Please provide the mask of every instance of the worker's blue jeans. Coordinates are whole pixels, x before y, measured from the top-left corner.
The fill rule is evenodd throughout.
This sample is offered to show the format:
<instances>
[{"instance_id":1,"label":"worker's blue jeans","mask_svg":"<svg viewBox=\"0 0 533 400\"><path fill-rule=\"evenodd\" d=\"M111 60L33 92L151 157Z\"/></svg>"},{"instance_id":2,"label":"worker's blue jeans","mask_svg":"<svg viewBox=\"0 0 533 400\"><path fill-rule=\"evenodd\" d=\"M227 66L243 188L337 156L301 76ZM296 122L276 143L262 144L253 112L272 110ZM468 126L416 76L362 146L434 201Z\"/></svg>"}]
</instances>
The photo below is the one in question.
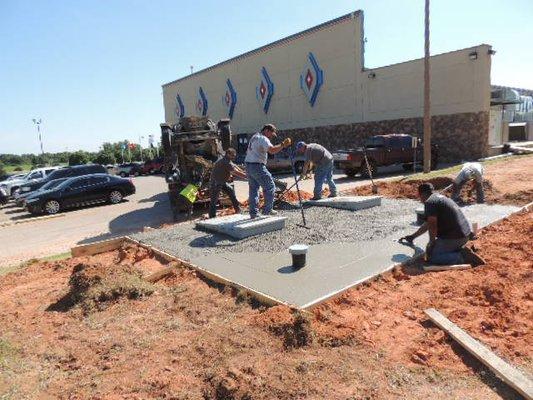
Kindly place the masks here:
<instances>
[{"instance_id":1,"label":"worker's blue jeans","mask_svg":"<svg viewBox=\"0 0 533 400\"><path fill-rule=\"evenodd\" d=\"M270 213L273 207L275 191L275 187L273 177L266 167L266 165L261 163L246 163L246 170L249 186L249 212L251 217L255 217L258 213L259 189L262 188L265 202L263 210L264 215Z\"/></svg>"},{"instance_id":2,"label":"worker's blue jeans","mask_svg":"<svg viewBox=\"0 0 533 400\"><path fill-rule=\"evenodd\" d=\"M437 238L433 247L431 254L429 258L429 262L434 264L441 265L449 265L462 264L464 261L462 256L460 252L461 248L468 242L468 238L452 239L447 239Z\"/></svg>"},{"instance_id":3,"label":"worker's blue jeans","mask_svg":"<svg viewBox=\"0 0 533 400\"><path fill-rule=\"evenodd\" d=\"M337 189L333 179L333 166L334 168L333 160L330 161L321 165L317 165L315 169L314 180L314 198L320 198L321 196L323 183L327 183L330 191L330 195L335 196L337 193Z\"/></svg>"}]
</instances>

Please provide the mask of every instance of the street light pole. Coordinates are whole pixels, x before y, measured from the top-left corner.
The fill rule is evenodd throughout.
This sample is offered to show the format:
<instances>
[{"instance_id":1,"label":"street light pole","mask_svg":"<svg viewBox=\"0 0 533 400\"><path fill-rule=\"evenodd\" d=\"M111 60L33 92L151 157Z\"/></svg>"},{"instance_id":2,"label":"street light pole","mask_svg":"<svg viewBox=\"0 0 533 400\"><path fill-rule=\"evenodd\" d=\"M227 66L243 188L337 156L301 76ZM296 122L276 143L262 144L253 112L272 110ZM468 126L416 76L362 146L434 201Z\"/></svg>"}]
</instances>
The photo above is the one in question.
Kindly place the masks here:
<instances>
[{"instance_id":1,"label":"street light pole","mask_svg":"<svg viewBox=\"0 0 533 400\"><path fill-rule=\"evenodd\" d=\"M424 173L429 173L431 164L431 121L430 86L430 23L429 18L430 4L430 0L425 0L425 45L424 68L424 113L423 124L424 130L423 134L424 142L423 148L424 162L423 169Z\"/></svg>"},{"instance_id":2,"label":"street light pole","mask_svg":"<svg viewBox=\"0 0 533 400\"><path fill-rule=\"evenodd\" d=\"M32 119L33 123L37 126L38 136L40 142L40 146L42 155L44 155L44 153L42 137L40 129L40 126L42 122L42 119L34 119L36 118Z\"/></svg>"},{"instance_id":3,"label":"street light pole","mask_svg":"<svg viewBox=\"0 0 533 400\"><path fill-rule=\"evenodd\" d=\"M140 155L140 159L141 157L140 161L143 162L143 157L142 150L143 152L142 145L142 139L144 139L144 136L139 136L139 141Z\"/></svg>"}]
</instances>

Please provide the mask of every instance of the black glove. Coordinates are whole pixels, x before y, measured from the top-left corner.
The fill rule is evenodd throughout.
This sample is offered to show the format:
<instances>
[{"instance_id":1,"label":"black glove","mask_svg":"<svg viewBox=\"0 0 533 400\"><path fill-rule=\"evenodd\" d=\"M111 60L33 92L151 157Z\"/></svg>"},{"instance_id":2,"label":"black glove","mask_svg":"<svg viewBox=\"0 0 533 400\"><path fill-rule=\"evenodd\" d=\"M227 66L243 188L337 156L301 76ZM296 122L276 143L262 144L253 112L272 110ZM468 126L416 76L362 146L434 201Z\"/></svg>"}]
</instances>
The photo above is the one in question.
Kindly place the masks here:
<instances>
[{"instance_id":1,"label":"black glove","mask_svg":"<svg viewBox=\"0 0 533 400\"><path fill-rule=\"evenodd\" d=\"M408 242L409 244L413 244L414 239L415 239L414 235L409 235L402 237L398 240L401 242Z\"/></svg>"}]
</instances>

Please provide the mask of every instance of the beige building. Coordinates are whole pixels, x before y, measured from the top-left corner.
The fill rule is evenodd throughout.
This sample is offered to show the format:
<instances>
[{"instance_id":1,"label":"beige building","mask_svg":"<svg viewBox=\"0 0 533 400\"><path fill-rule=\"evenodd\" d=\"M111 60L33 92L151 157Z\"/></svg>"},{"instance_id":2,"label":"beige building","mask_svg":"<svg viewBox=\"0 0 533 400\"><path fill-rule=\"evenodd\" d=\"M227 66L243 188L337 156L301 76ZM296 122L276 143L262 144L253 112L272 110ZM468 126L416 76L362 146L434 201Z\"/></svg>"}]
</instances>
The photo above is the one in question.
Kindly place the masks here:
<instances>
[{"instance_id":1,"label":"beige building","mask_svg":"<svg viewBox=\"0 0 533 400\"><path fill-rule=\"evenodd\" d=\"M316 141L334 149L357 145L367 135L389 133L410 133L422 136L423 94L423 60L419 59L379 68L367 69L364 64L364 35L363 12L357 11L288 37L163 85L165 123L176 123L180 116L204 114L215 120L231 117L232 133L254 133L263 123L272 122L282 130L282 135L290 135L294 138ZM490 45L484 44L431 57L431 93L433 134L434 142L440 145L443 159L469 159L487 155L489 150L490 75L492 51Z\"/></svg>"}]
</instances>

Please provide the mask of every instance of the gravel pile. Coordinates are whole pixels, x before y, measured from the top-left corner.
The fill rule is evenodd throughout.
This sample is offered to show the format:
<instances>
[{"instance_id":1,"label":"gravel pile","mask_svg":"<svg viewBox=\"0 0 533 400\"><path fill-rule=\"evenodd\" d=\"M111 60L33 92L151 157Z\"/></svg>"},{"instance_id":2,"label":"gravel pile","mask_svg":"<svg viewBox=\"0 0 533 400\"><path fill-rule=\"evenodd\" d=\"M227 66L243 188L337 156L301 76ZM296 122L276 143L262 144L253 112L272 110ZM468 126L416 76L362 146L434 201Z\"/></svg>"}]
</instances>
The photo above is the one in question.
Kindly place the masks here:
<instances>
[{"instance_id":1,"label":"gravel pile","mask_svg":"<svg viewBox=\"0 0 533 400\"><path fill-rule=\"evenodd\" d=\"M415 209L421 206L419 202L408 200L400 200L382 199L381 206L354 212L324 207L311 207L304 210L309 230L296 225L302 223L301 213L299 209L288 209L280 211L281 215L288 217L285 229L241 240L234 240L224 235L196 230L194 226L194 222L177 224L169 228L155 230L132 235L135 239L153 246L187 260L210 253L229 252L237 253L254 251L263 252L278 252L286 250L291 244L300 243L309 245L330 242L342 243L375 240L384 238L406 230L414 230L412 224L416 218Z\"/></svg>"}]
</instances>

